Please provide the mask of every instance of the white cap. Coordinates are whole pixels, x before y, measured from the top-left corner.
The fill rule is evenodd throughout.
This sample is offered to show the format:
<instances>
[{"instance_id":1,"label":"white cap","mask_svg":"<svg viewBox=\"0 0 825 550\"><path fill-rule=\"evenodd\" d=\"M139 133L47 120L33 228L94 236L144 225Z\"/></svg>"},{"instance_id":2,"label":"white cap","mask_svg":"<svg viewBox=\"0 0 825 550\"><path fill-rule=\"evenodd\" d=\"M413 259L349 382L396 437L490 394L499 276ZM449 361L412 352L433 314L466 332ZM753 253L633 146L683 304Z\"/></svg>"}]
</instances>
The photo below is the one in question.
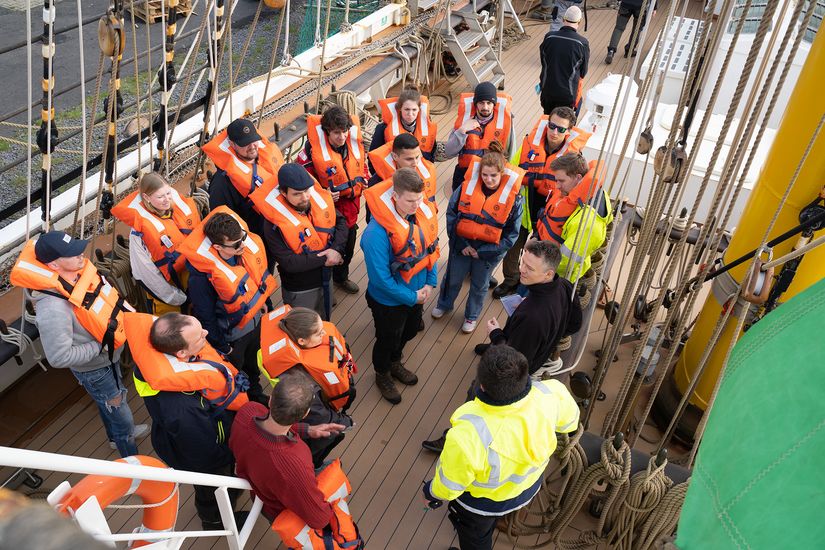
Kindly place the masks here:
<instances>
[{"instance_id":1,"label":"white cap","mask_svg":"<svg viewBox=\"0 0 825 550\"><path fill-rule=\"evenodd\" d=\"M582 16L582 12L580 8L574 5L568 8L565 12L563 16L564 21L575 23L580 23Z\"/></svg>"}]
</instances>

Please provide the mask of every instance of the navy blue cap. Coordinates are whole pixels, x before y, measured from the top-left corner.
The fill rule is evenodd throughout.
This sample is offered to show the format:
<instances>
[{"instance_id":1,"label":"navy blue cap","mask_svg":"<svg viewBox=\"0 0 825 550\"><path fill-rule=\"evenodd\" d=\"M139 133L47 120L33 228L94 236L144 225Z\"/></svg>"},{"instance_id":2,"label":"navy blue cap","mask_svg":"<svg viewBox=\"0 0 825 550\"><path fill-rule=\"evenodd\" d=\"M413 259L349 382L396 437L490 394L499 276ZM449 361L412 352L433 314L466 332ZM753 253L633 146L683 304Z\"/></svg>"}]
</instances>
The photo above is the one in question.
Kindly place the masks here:
<instances>
[{"instance_id":1,"label":"navy blue cap","mask_svg":"<svg viewBox=\"0 0 825 550\"><path fill-rule=\"evenodd\" d=\"M254 142L261 140L261 138L254 125L250 120L239 118L230 123L227 129L227 134L230 140L238 146L240 147L244 147Z\"/></svg>"},{"instance_id":2,"label":"navy blue cap","mask_svg":"<svg viewBox=\"0 0 825 550\"><path fill-rule=\"evenodd\" d=\"M40 236L35 244L35 255L38 261L44 263L48 263L60 258L78 256L83 253L88 244L89 240L76 239L61 231L51 231Z\"/></svg>"},{"instance_id":3,"label":"navy blue cap","mask_svg":"<svg viewBox=\"0 0 825 550\"><path fill-rule=\"evenodd\" d=\"M314 186L314 180L303 166L295 163L286 163L279 168L278 173L278 178L279 186L284 186L296 190L305 190Z\"/></svg>"}]
</instances>

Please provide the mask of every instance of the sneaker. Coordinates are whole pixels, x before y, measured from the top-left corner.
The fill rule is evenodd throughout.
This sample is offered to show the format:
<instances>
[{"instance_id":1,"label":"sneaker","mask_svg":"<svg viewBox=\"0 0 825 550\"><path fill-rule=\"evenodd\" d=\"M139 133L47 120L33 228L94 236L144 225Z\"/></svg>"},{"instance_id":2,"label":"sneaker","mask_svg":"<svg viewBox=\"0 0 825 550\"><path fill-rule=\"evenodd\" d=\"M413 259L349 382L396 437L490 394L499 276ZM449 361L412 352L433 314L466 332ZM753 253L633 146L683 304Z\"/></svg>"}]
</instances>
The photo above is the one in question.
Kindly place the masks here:
<instances>
[{"instance_id":1,"label":"sneaker","mask_svg":"<svg viewBox=\"0 0 825 550\"><path fill-rule=\"evenodd\" d=\"M605 58L604 63L608 65L612 64L613 59L614 55L615 52L612 50L608 50L608 52Z\"/></svg>"},{"instance_id":2,"label":"sneaker","mask_svg":"<svg viewBox=\"0 0 825 550\"><path fill-rule=\"evenodd\" d=\"M148 424L139 424L135 426L133 432L133 436L136 441L145 437L151 432L150 428ZM110 448L117 451L117 446L115 442L110 440L109 443Z\"/></svg>"},{"instance_id":3,"label":"sneaker","mask_svg":"<svg viewBox=\"0 0 825 550\"><path fill-rule=\"evenodd\" d=\"M435 319L439 319L443 317L445 315L446 311L447 310L436 307L431 311L431 316Z\"/></svg>"},{"instance_id":4,"label":"sneaker","mask_svg":"<svg viewBox=\"0 0 825 550\"><path fill-rule=\"evenodd\" d=\"M495 288L499 285L499 282L495 277L491 276L489 280L488 287L491 290Z\"/></svg>"},{"instance_id":5,"label":"sneaker","mask_svg":"<svg viewBox=\"0 0 825 550\"><path fill-rule=\"evenodd\" d=\"M393 404L397 404L401 402L401 396L389 372L384 373L376 372L376 385L380 392L383 398Z\"/></svg>"},{"instance_id":6,"label":"sneaker","mask_svg":"<svg viewBox=\"0 0 825 550\"><path fill-rule=\"evenodd\" d=\"M351 294L356 294L361 290L356 283L348 279L341 282L335 281L334 284L345 292Z\"/></svg>"},{"instance_id":7,"label":"sneaker","mask_svg":"<svg viewBox=\"0 0 825 550\"><path fill-rule=\"evenodd\" d=\"M445 443L447 430L444 430L441 436L433 440L427 440L422 442L422 447L427 450L438 453L441 453L443 449Z\"/></svg>"},{"instance_id":8,"label":"sneaker","mask_svg":"<svg viewBox=\"0 0 825 550\"><path fill-rule=\"evenodd\" d=\"M515 293L517 285L513 285L509 284L505 281L500 284L493 290L492 294L494 298L498 298Z\"/></svg>"},{"instance_id":9,"label":"sneaker","mask_svg":"<svg viewBox=\"0 0 825 550\"><path fill-rule=\"evenodd\" d=\"M475 354L479 355L483 355L489 348L491 344L489 343L480 343L475 346L474 349Z\"/></svg>"},{"instance_id":10,"label":"sneaker","mask_svg":"<svg viewBox=\"0 0 825 550\"><path fill-rule=\"evenodd\" d=\"M390 374L402 384L410 386L418 383L418 378L416 374L406 369L400 361L396 361L391 364L390 369Z\"/></svg>"},{"instance_id":11,"label":"sneaker","mask_svg":"<svg viewBox=\"0 0 825 550\"><path fill-rule=\"evenodd\" d=\"M477 320L471 320L465 319L461 329L462 333L468 334L472 333L475 329L477 325Z\"/></svg>"}]
</instances>

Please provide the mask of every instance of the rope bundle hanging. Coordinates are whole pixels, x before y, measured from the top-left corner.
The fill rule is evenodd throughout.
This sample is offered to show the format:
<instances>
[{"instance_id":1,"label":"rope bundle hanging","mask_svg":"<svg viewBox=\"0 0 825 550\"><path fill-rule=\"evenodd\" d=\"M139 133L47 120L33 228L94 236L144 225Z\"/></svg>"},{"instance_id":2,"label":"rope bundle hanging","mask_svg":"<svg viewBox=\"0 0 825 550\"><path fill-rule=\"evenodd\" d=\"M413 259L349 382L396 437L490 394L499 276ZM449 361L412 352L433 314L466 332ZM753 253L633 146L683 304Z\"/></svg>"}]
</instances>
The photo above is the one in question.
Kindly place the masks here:
<instances>
[{"instance_id":1,"label":"rope bundle hanging","mask_svg":"<svg viewBox=\"0 0 825 550\"><path fill-rule=\"evenodd\" d=\"M43 67L41 109L41 124L36 137L36 141L42 155L41 170L41 187L44 191L41 213L41 217L44 222L44 229L48 231L50 224L51 176L51 154L59 140L57 128L54 123L55 111L52 102L52 97L55 81L53 71L53 60L55 52L53 29L56 13L52 0L44 0L43 17L44 28L41 38L42 47Z\"/></svg>"},{"instance_id":2,"label":"rope bundle hanging","mask_svg":"<svg viewBox=\"0 0 825 550\"><path fill-rule=\"evenodd\" d=\"M663 538L668 537L675 531L690 482L690 478L685 482L677 485L668 490L654 510L650 513L639 531L633 550L652 550Z\"/></svg>"},{"instance_id":3,"label":"rope bundle hanging","mask_svg":"<svg viewBox=\"0 0 825 550\"><path fill-rule=\"evenodd\" d=\"M154 171L162 172L168 175L168 154L166 145L168 132L168 119L167 115L172 89L177 80L174 62L174 56L177 10L178 0L164 0L161 6L161 19L165 27L164 48L164 59L158 71L157 76L161 89L160 106L158 112L158 120L162 123L158 124L157 139L157 153L153 166ZM204 14L204 18L209 16Z\"/></svg>"}]
</instances>

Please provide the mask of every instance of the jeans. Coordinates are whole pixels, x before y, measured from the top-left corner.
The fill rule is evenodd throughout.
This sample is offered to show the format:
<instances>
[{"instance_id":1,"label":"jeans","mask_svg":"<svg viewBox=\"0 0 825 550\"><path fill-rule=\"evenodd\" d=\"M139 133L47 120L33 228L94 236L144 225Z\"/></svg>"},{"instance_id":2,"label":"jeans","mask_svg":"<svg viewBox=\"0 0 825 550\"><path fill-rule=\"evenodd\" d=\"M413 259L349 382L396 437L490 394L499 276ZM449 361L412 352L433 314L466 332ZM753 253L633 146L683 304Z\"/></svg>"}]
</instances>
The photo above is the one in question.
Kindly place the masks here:
<instances>
[{"instance_id":1,"label":"jeans","mask_svg":"<svg viewBox=\"0 0 825 550\"><path fill-rule=\"evenodd\" d=\"M491 261L464 256L458 251L450 250L447 271L442 279L437 307L443 310L451 310L460 291L463 282L468 273L470 274L470 288L464 314L465 320L477 320L483 307L491 274L498 263L499 258Z\"/></svg>"},{"instance_id":2,"label":"jeans","mask_svg":"<svg viewBox=\"0 0 825 550\"><path fill-rule=\"evenodd\" d=\"M333 280L338 283L343 283L349 279L349 272L350 264L354 255L358 227L357 223L349 228L348 236L343 256L343 263L333 267Z\"/></svg>"},{"instance_id":3,"label":"jeans","mask_svg":"<svg viewBox=\"0 0 825 550\"><path fill-rule=\"evenodd\" d=\"M401 359L405 344L416 336L419 324L421 322L423 307L421 303L411 306L404 305L390 306L379 303L367 292L366 297L368 305L372 312L376 334L376 339L373 347L372 356L373 365L377 373L384 373L389 372L391 363Z\"/></svg>"},{"instance_id":4,"label":"jeans","mask_svg":"<svg viewBox=\"0 0 825 550\"><path fill-rule=\"evenodd\" d=\"M625 47L626 53L631 50L630 40L637 26L639 26L638 32L632 48L634 52L638 47L639 38L644 27L646 14L640 14L640 9L634 9L626 8L620 5L618 11L615 25L608 47L608 51L615 52L621 37L631 17L633 18L633 23L631 29L631 34Z\"/></svg>"},{"instance_id":5,"label":"jeans","mask_svg":"<svg viewBox=\"0 0 825 550\"><path fill-rule=\"evenodd\" d=\"M123 383L120 364L116 362L109 366L86 372L72 371L72 373L96 403L109 440L114 442L122 458L138 454L137 446L133 436L134 426L133 416L126 399L127 391ZM112 403L117 400L117 404Z\"/></svg>"},{"instance_id":6,"label":"jeans","mask_svg":"<svg viewBox=\"0 0 825 550\"><path fill-rule=\"evenodd\" d=\"M499 516L485 516L471 512L453 500L448 503L448 518L456 530L459 540L460 550L491 550L493 545L492 539L495 526Z\"/></svg>"},{"instance_id":7,"label":"jeans","mask_svg":"<svg viewBox=\"0 0 825 550\"><path fill-rule=\"evenodd\" d=\"M578 5L582 2L575 0L556 0L553 2L546 3L555 5L556 14L555 18L550 21L550 25L549 32L558 31L563 24L563 16L568 8L574 5ZM545 7L545 1L542 1L542 7Z\"/></svg>"}]
</instances>

